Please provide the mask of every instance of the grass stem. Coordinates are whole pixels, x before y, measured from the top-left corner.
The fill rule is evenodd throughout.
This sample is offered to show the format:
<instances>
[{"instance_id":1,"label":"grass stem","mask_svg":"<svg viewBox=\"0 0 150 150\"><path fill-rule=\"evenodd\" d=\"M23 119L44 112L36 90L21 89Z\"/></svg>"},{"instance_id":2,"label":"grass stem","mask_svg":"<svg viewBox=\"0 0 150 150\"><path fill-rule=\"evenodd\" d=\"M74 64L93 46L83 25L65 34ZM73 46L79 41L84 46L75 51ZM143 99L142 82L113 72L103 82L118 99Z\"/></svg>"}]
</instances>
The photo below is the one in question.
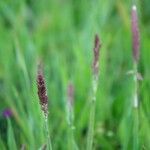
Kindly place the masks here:
<instances>
[{"instance_id":1,"label":"grass stem","mask_svg":"<svg viewBox=\"0 0 150 150\"><path fill-rule=\"evenodd\" d=\"M46 116L45 117L45 128L47 139L47 145L48 149L47 147L48 150L52 150L52 146L50 137L49 133L49 129L48 120Z\"/></svg>"},{"instance_id":2,"label":"grass stem","mask_svg":"<svg viewBox=\"0 0 150 150\"><path fill-rule=\"evenodd\" d=\"M92 86L92 94L90 104L90 108L91 106L90 110L90 114L89 127L88 131L87 146L87 150L92 150L93 144L94 129L95 115L96 100L97 85L98 77L99 76L94 76L93 80L92 83L93 81Z\"/></svg>"},{"instance_id":3,"label":"grass stem","mask_svg":"<svg viewBox=\"0 0 150 150\"><path fill-rule=\"evenodd\" d=\"M138 63L134 62L134 76L133 74L134 82L134 93L133 97L134 95L133 108L134 106L133 115L133 150L138 150L139 148L139 138L138 134L139 130L139 123L138 108L139 104L138 97L138 76L137 78L138 74L137 64Z\"/></svg>"}]
</instances>

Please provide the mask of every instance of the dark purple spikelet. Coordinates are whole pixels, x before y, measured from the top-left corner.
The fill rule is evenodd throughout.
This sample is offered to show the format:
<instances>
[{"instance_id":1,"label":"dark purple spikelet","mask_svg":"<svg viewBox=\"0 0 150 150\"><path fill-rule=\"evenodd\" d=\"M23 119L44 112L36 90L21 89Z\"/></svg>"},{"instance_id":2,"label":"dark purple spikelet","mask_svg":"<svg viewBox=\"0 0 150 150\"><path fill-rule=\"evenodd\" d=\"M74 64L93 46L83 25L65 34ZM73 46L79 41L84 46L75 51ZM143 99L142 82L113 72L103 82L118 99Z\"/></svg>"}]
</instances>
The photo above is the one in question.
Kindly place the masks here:
<instances>
[{"instance_id":1,"label":"dark purple spikelet","mask_svg":"<svg viewBox=\"0 0 150 150\"><path fill-rule=\"evenodd\" d=\"M37 81L38 95L39 97L41 108L47 118L48 115L48 98L46 88L45 81L43 73L43 70L41 64L38 66Z\"/></svg>"},{"instance_id":2,"label":"dark purple spikelet","mask_svg":"<svg viewBox=\"0 0 150 150\"><path fill-rule=\"evenodd\" d=\"M3 116L6 118L11 118L9 117L13 116L13 113L11 109L10 108L6 108L3 112Z\"/></svg>"},{"instance_id":3,"label":"dark purple spikelet","mask_svg":"<svg viewBox=\"0 0 150 150\"><path fill-rule=\"evenodd\" d=\"M94 56L93 67L93 71L94 75L98 75L99 61L99 53L101 45L98 35L96 33L95 38L95 43L93 51L94 51Z\"/></svg>"},{"instance_id":4,"label":"dark purple spikelet","mask_svg":"<svg viewBox=\"0 0 150 150\"><path fill-rule=\"evenodd\" d=\"M132 18L131 19L132 23L131 21L132 29L132 42L133 54L133 58L136 63L138 63L139 57L139 53L140 41L139 43L140 40L139 33L138 20L137 9L135 5L132 6L132 11L131 16Z\"/></svg>"},{"instance_id":5,"label":"dark purple spikelet","mask_svg":"<svg viewBox=\"0 0 150 150\"><path fill-rule=\"evenodd\" d=\"M74 95L74 87L72 83L70 82L68 85L67 93L68 99L68 103L72 106L73 105Z\"/></svg>"}]
</instances>

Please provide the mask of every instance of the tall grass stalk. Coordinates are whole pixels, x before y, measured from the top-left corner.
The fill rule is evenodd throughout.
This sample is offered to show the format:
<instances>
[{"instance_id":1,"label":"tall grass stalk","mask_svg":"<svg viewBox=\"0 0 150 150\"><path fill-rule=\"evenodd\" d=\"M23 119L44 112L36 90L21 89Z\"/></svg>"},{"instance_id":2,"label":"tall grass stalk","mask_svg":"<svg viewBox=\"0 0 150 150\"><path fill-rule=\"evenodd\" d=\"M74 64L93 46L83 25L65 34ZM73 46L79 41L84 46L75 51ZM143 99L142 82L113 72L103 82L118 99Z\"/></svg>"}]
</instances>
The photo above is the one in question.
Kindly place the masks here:
<instances>
[{"instance_id":1,"label":"tall grass stalk","mask_svg":"<svg viewBox=\"0 0 150 150\"><path fill-rule=\"evenodd\" d=\"M135 150L139 149L139 122L138 109L139 105L138 96L138 75L139 77L138 70L139 54L139 46L140 48L139 40L140 36L139 38L139 33L138 20L137 9L136 5L133 5L132 7L131 22L132 20L132 42L133 58L134 63L133 65L134 69L133 67L133 75L134 85L133 102L133 108L134 106L133 113L133 119L134 117L133 122L133 149Z\"/></svg>"},{"instance_id":2,"label":"tall grass stalk","mask_svg":"<svg viewBox=\"0 0 150 150\"><path fill-rule=\"evenodd\" d=\"M101 45L100 44L99 38L97 34L95 37L95 39L94 52L94 57L92 69L93 69L93 73L92 76L93 74L92 85L91 97L90 102L90 113L88 134L87 141L87 150L92 150L93 144L94 129L95 115L96 99L97 88L98 84L99 72L99 50Z\"/></svg>"},{"instance_id":3,"label":"tall grass stalk","mask_svg":"<svg viewBox=\"0 0 150 150\"><path fill-rule=\"evenodd\" d=\"M41 64L39 64L38 69L37 80L38 94L39 98L42 111L43 111L45 123L45 130L47 138L47 145L49 150L52 150L52 146L50 137L49 133L48 118L48 99L47 92L46 88L45 81L43 73L43 69Z\"/></svg>"}]
</instances>

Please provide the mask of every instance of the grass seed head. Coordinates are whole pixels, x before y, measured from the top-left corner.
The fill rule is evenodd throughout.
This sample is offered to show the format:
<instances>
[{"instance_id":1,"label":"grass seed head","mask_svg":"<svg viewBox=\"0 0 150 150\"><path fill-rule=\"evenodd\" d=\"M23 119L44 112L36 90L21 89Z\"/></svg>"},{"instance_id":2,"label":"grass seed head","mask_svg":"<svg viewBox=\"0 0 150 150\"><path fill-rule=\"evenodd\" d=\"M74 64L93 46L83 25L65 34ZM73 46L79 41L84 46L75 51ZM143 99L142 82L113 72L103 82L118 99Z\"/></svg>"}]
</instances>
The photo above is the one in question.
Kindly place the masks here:
<instances>
[{"instance_id":1,"label":"grass seed head","mask_svg":"<svg viewBox=\"0 0 150 150\"><path fill-rule=\"evenodd\" d=\"M8 118L12 117L13 116L13 112L10 108L6 108L3 112L3 117Z\"/></svg>"},{"instance_id":2,"label":"grass seed head","mask_svg":"<svg viewBox=\"0 0 150 150\"><path fill-rule=\"evenodd\" d=\"M93 67L93 73L96 75L98 75L99 61L99 53L101 45L98 35L96 33L95 38L95 42L93 52L94 50L94 54Z\"/></svg>"},{"instance_id":3,"label":"grass seed head","mask_svg":"<svg viewBox=\"0 0 150 150\"><path fill-rule=\"evenodd\" d=\"M139 33L138 20L137 9L135 5L132 6L131 19L132 33L132 44L133 54L133 58L136 63L138 63L139 59L139 49L140 45L139 41L140 41Z\"/></svg>"},{"instance_id":4,"label":"grass seed head","mask_svg":"<svg viewBox=\"0 0 150 150\"><path fill-rule=\"evenodd\" d=\"M68 85L67 91L68 103L72 106L73 105L74 95L74 87L72 83L70 82Z\"/></svg>"},{"instance_id":5,"label":"grass seed head","mask_svg":"<svg viewBox=\"0 0 150 150\"><path fill-rule=\"evenodd\" d=\"M38 66L37 81L38 95L39 97L41 108L47 118L48 115L48 99L46 87L45 83L45 79L44 78L42 65L41 64Z\"/></svg>"}]
</instances>

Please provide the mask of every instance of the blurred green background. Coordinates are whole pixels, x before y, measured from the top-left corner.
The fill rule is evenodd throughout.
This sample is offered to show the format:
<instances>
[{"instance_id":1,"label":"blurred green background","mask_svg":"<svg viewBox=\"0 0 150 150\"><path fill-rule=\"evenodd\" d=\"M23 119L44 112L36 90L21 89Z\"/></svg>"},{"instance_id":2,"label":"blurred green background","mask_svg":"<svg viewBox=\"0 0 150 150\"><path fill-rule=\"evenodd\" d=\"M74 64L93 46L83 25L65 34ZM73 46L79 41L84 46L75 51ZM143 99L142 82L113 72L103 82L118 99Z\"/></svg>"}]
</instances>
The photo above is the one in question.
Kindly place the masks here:
<instances>
[{"instance_id":1,"label":"blurred green background","mask_svg":"<svg viewBox=\"0 0 150 150\"><path fill-rule=\"evenodd\" d=\"M45 144L45 137L43 129L44 123L40 108L39 101L37 94L36 81L37 65L39 60L43 60L44 70L49 99L49 123L53 149L64 150L68 150L68 128L66 118L66 91L69 80L73 82L75 91L74 103L75 127L75 139L79 149L85 149L86 145L87 130L89 118L89 106L88 104L91 87L91 79L94 37L97 32L102 42L102 48L100 54L100 77L97 95L95 128L93 149L102 149L106 150L117 149L132 149L133 145L133 125L134 119L132 103L133 103L133 80L132 75L127 75L127 72L133 69L132 50L132 44L130 26L131 21L130 19L132 0L34 0L1 0L0 3L0 149L10 149L12 150L19 149L25 145L27 149L38 149ZM150 66L150 0L136 1L138 11L141 40L140 55L140 60L138 68L143 77L143 81L139 81L139 96L140 104L138 109L139 123L139 149L150 149ZM3 115L3 111L7 108L11 109L13 114L8 121Z\"/></svg>"}]
</instances>

